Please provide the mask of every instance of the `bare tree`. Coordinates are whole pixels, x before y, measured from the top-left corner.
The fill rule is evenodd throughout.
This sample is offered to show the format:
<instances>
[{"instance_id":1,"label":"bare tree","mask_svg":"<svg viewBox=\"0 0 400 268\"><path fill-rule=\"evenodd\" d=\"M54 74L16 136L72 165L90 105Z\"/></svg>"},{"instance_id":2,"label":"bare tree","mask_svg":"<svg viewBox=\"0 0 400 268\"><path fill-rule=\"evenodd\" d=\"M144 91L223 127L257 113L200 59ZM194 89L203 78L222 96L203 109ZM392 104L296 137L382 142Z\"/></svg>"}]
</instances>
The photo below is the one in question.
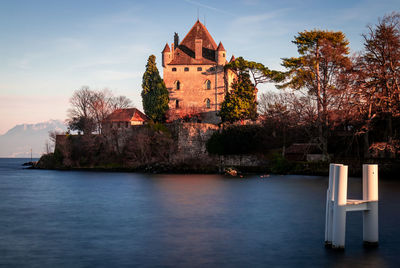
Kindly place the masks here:
<instances>
[{"instance_id":1,"label":"bare tree","mask_svg":"<svg viewBox=\"0 0 400 268\"><path fill-rule=\"evenodd\" d=\"M133 107L132 102L130 99L125 96L121 96L123 95L115 97L111 100L112 108L114 110L128 108L129 108Z\"/></svg>"},{"instance_id":2,"label":"bare tree","mask_svg":"<svg viewBox=\"0 0 400 268\"><path fill-rule=\"evenodd\" d=\"M116 109L125 108L129 107L131 105L131 101L124 96L114 97L111 91L104 89L102 91L90 90L87 86L75 91L70 101L72 107L68 110L69 116L67 123L70 129L75 130L82 131L85 133L91 133L95 131L101 134L102 130L102 123L104 119Z\"/></svg>"},{"instance_id":3,"label":"bare tree","mask_svg":"<svg viewBox=\"0 0 400 268\"><path fill-rule=\"evenodd\" d=\"M386 121L385 137L387 141L391 140L393 136L392 123L392 117L400 115L400 23L400 13L395 12L380 19L376 25L368 27L368 32L363 34L364 42L364 50L361 55L359 63L359 68L361 81L361 85L363 89L361 93L365 100L370 104L368 108L368 118L372 118L376 114L382 115Z\"/></svg>"},{"instance_id":4,"label":"bare tree","mask_svg":"<svg viewBox=\"0 0 400 268\"><path fill-rule=\"evenodd\" d=\"M74 91L73 95L70 99L70 103L72 107L68 110L70 118L75 117L90 117L91 115L91 109L90 104L92 100L92 98L94 91L90 90L88 86L82 86L81 89L77 90Z\"/></svg>"}]
</instances>

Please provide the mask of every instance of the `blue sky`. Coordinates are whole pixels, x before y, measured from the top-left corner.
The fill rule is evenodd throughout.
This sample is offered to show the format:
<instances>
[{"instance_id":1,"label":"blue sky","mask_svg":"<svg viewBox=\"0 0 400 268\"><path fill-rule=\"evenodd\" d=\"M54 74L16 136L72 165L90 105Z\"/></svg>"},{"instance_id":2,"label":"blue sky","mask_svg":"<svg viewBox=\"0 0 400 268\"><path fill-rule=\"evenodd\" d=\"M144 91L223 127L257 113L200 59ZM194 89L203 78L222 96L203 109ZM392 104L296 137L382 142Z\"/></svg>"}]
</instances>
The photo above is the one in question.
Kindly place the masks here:
<instances>
[{"instance_id":1,"label":"blue sky","mask_svg":"<svg viewBox=\"0 0 400 268\"><path fill-rule=\"evenodd\" d=\"M0 135L16 124L25 123L34 123L51 119L65 119L69 105L68 100L74 90L86 85L94 89L108 88L118 95L124 95L132 99L135 106L141 109L141 79L149 54L156 54L159 69L161 72L160 53L166 42L171 43L173 39L173 33L178 32L181 40L196 21L198 10L200 19L206 26L216 42L222 41L229 57L233 54L251 60L258 61L273 69L280 69L280 57L297 56L296 47L290 42L298 32L313 29L324 29L342 31L346 34L353 52L362 49L362 33L366 32L366 25L376 23L378 18L393 11L400 11L400 2L396 0L321 1L301 0L262 1L258 0L224 1L180 0L158 1L55 1L35 1L1 0L0 8ZM273 85L261 87L261 93L271 89Z\"/></svg>"}]
</instances>

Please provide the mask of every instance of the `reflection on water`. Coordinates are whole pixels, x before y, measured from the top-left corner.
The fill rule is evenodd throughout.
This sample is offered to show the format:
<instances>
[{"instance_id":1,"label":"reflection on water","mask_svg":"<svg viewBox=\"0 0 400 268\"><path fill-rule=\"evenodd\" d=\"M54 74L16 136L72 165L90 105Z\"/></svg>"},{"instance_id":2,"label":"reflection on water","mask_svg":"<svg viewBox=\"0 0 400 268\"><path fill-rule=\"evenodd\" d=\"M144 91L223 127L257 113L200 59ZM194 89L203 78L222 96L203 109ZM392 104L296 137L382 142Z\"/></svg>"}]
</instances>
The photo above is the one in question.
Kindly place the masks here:
<instances>
[{"instance_id":1,"label":"reflection on water","mask_svg":"<svg viewBox=\"0 0 400 268\"><path fill-rule=\"evenodd\" d=\"M20 169L21 160L0 159L0 265L12 266L69 267L81 266L106 267L122 266L219 267L311 266L328 266L339 267L348 266L379 267L400 265L398 246L400 242L399 219L400 183L393 181L380 181L380 248L372 250L362 249L362 213L348 214L346 245L346 252L327 251L323 245L324 234L325 196L328 178L299 176L273 176L262 179L257 176L250 176L244 179L235 179L214 175L150 175L126 173L70 172L27 170ZM349 181L349 196L356 198L361 197L361 180L354 178Z\"/></svg>"}]
</instances>

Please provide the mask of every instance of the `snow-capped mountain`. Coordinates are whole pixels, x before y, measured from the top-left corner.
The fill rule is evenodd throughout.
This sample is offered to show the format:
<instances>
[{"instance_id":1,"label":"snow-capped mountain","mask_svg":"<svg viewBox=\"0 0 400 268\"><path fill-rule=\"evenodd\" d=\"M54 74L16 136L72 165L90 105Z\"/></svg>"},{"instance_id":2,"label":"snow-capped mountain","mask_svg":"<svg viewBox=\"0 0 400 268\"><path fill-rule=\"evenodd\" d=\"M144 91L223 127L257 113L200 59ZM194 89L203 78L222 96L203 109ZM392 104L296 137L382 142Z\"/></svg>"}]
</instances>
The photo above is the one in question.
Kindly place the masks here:
<instances>
[{"instance_id":1,"label":"snow-capped mountain","mask_svg":"<svg viewBox=\"0 0 400 268\"><path fill-rule=\"evenodd\" d=\"M32 157L40 157L46 150L46 141L49 141L49 131L55 131L64 132L68 129L63 122L59 120L49 120L49 121L33 124L23 124L17 125L9 130L4 134L0 136L0 157L31 157L31 148L32 150Z\"/></svg>"}]
</instances>

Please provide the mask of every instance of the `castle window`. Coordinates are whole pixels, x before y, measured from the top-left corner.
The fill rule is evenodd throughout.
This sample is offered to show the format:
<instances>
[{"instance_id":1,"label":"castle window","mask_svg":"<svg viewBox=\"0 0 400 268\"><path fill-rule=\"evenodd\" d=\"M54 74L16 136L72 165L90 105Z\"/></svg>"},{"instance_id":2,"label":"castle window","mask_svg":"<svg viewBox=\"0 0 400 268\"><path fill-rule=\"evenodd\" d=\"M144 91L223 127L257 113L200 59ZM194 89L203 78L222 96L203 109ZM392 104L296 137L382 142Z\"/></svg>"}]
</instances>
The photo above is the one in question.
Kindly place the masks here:
<instances>
[{"instance_id":1,"label":"castle window","mask_svg":"<svg viewBox=\"0 0 400 268\"><path fill-rule=\"evenodd\" d=\"M172 68L172 72L176 72L178 70L175 68L176 67Z\"/></svg>"},{"instance_id":2,"label":"castle window","mask_svg":"<svg viewBox=\"0 0 400 268\"><path fill-rule=\"evenodd\" d=\"M180 90L181 86L181 85L180 81L176 81L175 84L175 88L176 90Z\"/></svg>"},{"instance_id":3,"label":"castle window","mask_svg":"<svg viewBox=\"0 0 400 268\"><path fill-rule=\"evenodd\" d=\"M210 80L206 80L205 85L205 89L210 90L211 88L211 81Z\"/></svg>"},{"instance_id":4,"label":"castle window","mask_svg":"<svg viewBox=\"0 0 400 268\"><path fill-rule=\"evenodd\" d=\"M197 67L197 71L202 71L202 67Z\"/></svg>"},{"instance_id":5,"label":"castle window","mask_svg":"<svg viewBox=\"0 0 400 268\"><path fill-rule=\"evenodd\" d=\"M211 106L210 99L206 99L206 108L209 108L207 109L211 108Z\"/></svg>"},{"instance_id":6,"label":"castle window","mask_svg":"<svg viewBox=\"0 0 400 268\"><path fill-rule=\"evenodd\" d=\"M212 72L213 70L214 72L214 67L212 67L208 70Z\"/></svg>"},{"instance_id":7,"label":"castle window","mask_svg":"<svg viewBox=\"0 0 400 268\"><path fill-rule=\"evenodd\" d=\"M188 72L189 70L188 66L187 68L186 66L184 69L185 72Z\"/></svg>"},{"instance_id":8,"label":"castle window","mask_svg":"<svg viewBox=\"0 0 400 268\"><path fill-rule=\"evenodd\" d=\"M225 53L223 53L223 57L225 57Z\"/></svg>"},{"instance_id":9,"label":"castle window","mask_svg":"<svg viewBox=\"0 0 400 268\"><path fill-rule=\"evenodd\" d=\"M179 108L179 100L176 100L175 104L175 108Z\"/></svg>"}]
</instances>

